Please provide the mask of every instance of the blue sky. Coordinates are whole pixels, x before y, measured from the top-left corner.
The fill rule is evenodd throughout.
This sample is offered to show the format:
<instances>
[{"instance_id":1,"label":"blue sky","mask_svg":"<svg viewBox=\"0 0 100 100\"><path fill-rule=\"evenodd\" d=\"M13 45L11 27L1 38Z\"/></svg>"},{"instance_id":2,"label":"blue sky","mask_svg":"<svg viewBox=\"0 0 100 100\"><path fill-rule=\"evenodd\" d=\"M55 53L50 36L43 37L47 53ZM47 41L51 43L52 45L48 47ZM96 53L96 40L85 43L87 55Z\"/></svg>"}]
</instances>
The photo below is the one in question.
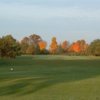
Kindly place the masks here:
<instances>
[{"instance_id":1,"label":"blue sky","mask_svg":"<svg viewBox=\"0 0 100 100\"><path fill-rule=\"evenodd\" d=\"M33 33L39 34L45 40L49 42L53 36L56 36L58 41L60 42L64 40L68 40L71 42L80 39L84 39L89 42L97 38L100 38L100 0L0 0L0 36L8 34L12 34L15 38L19 39L19 40L25 36L27 36Z\"/></svg>"}]
</instances>

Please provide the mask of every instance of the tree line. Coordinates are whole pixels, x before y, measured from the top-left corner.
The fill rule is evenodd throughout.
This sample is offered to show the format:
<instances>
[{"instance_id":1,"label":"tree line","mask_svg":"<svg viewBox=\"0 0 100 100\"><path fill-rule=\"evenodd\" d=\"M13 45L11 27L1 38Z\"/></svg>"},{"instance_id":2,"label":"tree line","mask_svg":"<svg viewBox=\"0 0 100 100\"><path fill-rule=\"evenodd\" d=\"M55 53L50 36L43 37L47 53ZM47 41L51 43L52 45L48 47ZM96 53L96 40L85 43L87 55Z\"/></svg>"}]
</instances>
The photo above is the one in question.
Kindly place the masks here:
<instances>
[{"instance_id":1,"label":"tree line","mask_svg":"<svg viewBox=\"0 0 100 100\"><path fill-rule=\"evenodd\" d=\"M54 55L58 54L69 55L87 55L100 56L100 39L97 39L93 41L89 44L84 40L78 40L72 43L69 43L69 41L66 41L66 40L59 44L58 43L56 37L53 37L51 40L51 42L49 48L47 48L47 42L41 38L42 37L36 34L33 34L27 37L25 37L20 41L18 41L11 35L2 36L0 39L0 57L5 58L15 58L16 56L25 55L36 55L43 54L41 55L45 54L44 55L50 54Z\"/></svg>"}]
</instances>

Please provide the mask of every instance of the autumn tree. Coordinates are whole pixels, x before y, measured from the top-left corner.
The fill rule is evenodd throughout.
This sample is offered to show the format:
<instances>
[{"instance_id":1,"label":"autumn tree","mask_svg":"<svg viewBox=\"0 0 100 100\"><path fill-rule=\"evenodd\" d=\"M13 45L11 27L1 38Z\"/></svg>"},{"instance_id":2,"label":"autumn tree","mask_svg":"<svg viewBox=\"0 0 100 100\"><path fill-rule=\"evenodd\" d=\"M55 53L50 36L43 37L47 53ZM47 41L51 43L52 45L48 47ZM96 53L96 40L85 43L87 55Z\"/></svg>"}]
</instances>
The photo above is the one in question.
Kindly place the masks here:
<instances>
[{"instance_id":1,"label":"autumn tree","mask_svg":"<svg viewBox=\"0 0 100 100\"><path fill-rule=\"evenodd\" d=\"M39 47L41 51L45 50L47 45L47 43L45 41L41 41L37 44L39 44Z\"/></svg>"},{"instance_id":2,"label":"autumn tree","mask_svg":"<svg viewBox=\"0 0 100 100\"><path fill-rule=\"evenodd\" d=\"M39 54L40 53L39 42L43 40L42 39L39 35L33 34L28 37L23 38L21 42L21 48L23 49L21 49L23 54Z\"/></svg>"},{"instance_id":3,"label":"autumn tree","mask_svg":"<svg viewBox=\"0 0 100 100\"><path fill-rule=\"evenodd\" d=\"M49 54L49 52L47 48L46 49L47 45L46 41L43 41L43 40L39 42L40 54L45 54L43 55Z\"/></svg>"},{"instance_id":4,"label":"autumn tree","mask_svg":"<svg viewBox=\"0 0 100 100\"><path fill-rule=\"evenodd\" d=\"M71 45L70 50L70 51L74 52L78 52L79 54L80 50L80 46L78 42L75 43L75 42Z\"/></svg>"},{"instance_id":5,"label":"autumn tree","mask_svg":"<svg viewBox=\"0 0 100 100\"><path fill-rule=\"evenodd\" d=\"M33 46L32 44L28 46L26 50L26 54L33 55L34 53L34 44Z\"/></svg>"},{"instance_id":6,"label":"autumn tree","mask_svg":"<svg viewBox=\"0 0 100 100\"><path fill-rule=\"evenodd\" d=\"M52 40L50 47L50 51L52 54L56 54L57 53L58 45L56 39L56 37L53 37Z\"/></svg>"},{"instance_id":7,"label":"autumn tree","mask_svg":"<svg viewBox=\"0 0 100 100\"><path fill-rule=\"evenodd\" d=\"M57 54L63 54L64 53L64 49L63 49L61 44L59 44L57 50Z\"/></svg>"},{"instance_id":8,"label":"autumn tree","mask_svg":"<svg viewBox=\"0 0 100 100\"><path fill-rule=\"evenodd\" d=\"M88 45L85 41L86 40L79 40L73 43L72 44L69 49L70 52L73 52L82 54L86 54L87 53Z\"/></svg>"},{"instance_id":9,"label":"autumn tree","mask_svg":"<svg viewBox=\"0 0 100 100\"><path fill-rule=\"evenodd\" d=\"M87 52L88 46L88 45L85 40L81 40L77 41L79 44L80 48L80 52L84 54Z\"/></svg>"},{"instance_id":10,"label":"autumn tree","mask_svg":"<svg viewBox=\"0 0 100 100\"><path fill-rule=\"evenodd\" d=\"M39 47L41 51L45 50L47 45L47 43L45 41L41 41L37 44L39 44Z\"/></svg>"},{"instance_id":11,"label":"autumn tree","mask_svg":"<svg viewBox=\"0 0 100 100\"><path fill-rule=\"evenodd\" d=\"M64 41L61 45L62 50L63 48L63 53L67 53L68 52L69 42L68 41Z\"/></svg>"},{"instance_id":12,"label":"autumn tree","mask_svg":"<svg viewBox=\"0 0 100 100\"><path fill-rule=\"evenodd\" d=\"M29 36L30 44L33 44L34 46L34 52L35 54L39 54L40 53L39 42L43 40L42 39L39 35L33 34Z\"/></svg>"}]
</instances>

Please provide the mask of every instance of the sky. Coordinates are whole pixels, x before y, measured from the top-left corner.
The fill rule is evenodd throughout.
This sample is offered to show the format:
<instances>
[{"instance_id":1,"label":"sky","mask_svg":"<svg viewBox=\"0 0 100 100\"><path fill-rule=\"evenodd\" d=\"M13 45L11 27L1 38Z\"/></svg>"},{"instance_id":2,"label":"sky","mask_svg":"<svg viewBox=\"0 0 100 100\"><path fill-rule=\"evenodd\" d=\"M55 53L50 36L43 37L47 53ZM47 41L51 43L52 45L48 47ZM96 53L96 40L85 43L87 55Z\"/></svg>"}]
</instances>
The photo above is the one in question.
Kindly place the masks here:
<instances>
[{"instance_id":1,"label":"sky","mask_svg":"<svg viewBox=\"0 0 100 100\"><path fill-rule=\"evenodd\" d=\"M67 40L71 42L74 41L81 39L85 39L88 42L90 42L95 39L100 38L100 0L0 0L0 37L8 34L12 34L17 40L21 40L24 36L28 36L34 33L39 35L45 40L49 42L53 36L56 36L57 37L57 41L62 42L63 40Z\"/></svg>"}]
</instances>

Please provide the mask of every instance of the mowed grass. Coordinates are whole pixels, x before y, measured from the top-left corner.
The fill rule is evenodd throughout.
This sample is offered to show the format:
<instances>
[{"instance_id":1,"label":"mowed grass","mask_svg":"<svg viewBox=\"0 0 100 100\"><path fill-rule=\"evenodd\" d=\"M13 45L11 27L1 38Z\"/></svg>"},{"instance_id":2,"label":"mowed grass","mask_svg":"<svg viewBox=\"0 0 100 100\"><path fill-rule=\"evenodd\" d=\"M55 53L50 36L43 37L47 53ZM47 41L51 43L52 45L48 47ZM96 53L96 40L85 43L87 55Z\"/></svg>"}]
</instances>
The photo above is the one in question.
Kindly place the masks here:
<instances>
[{"instance_id":1,"label":"mowed grass","mask_svg":"<svg viewBox=\"0 0 100 100\"><path fill-rule=\"evenodd\" d=\"M100 57L92 57L68 56L20 56L22 57L18 57L15 59L0 59L0 100L100 100ZM12 71L9 69L13 68L14 70Z\"/></svg>"}]
</instances>

